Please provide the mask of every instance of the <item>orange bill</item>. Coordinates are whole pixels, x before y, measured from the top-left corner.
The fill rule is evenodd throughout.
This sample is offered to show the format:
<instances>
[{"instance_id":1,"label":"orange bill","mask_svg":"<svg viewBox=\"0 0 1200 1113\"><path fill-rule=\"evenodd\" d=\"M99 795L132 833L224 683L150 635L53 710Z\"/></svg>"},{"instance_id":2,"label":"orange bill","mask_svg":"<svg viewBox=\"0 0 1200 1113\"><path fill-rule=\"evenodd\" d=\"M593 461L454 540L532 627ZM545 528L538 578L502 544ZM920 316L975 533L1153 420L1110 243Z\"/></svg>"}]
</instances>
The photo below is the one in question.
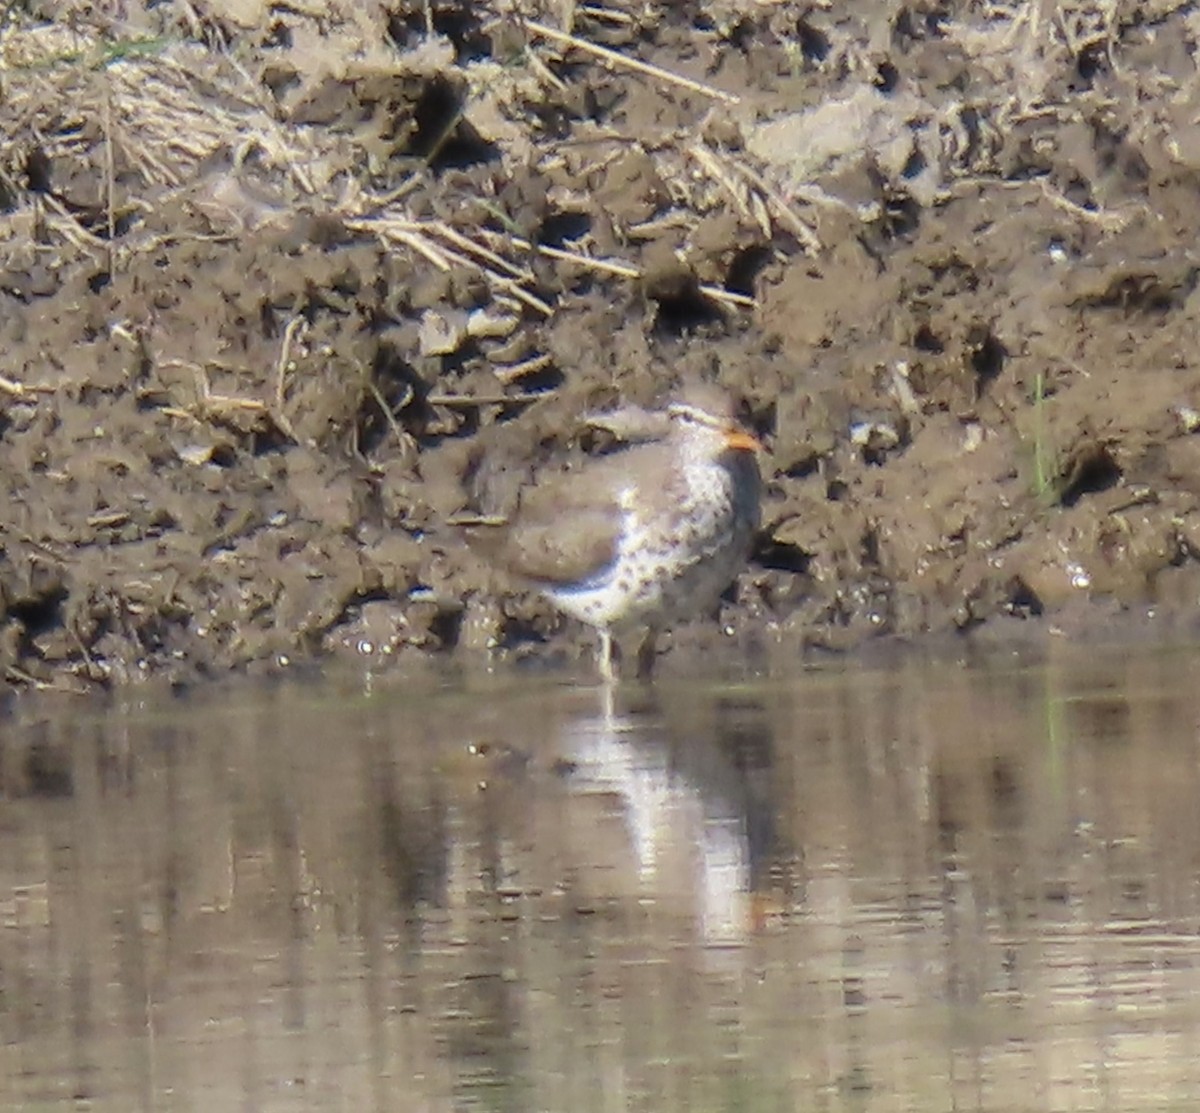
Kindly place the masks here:
<instances>
[{"instance_id":1,"label":"orange bill","mask_svg":"<svg viewBox=\"0 0 1200 1113\"><path fill-rule=\"evenodd\" d=\"M747 451L759 453L765 451L761 442L751 434L742 429L727 429L724 433L725 444L729 449Z\"/></svg>"}]
</instances>

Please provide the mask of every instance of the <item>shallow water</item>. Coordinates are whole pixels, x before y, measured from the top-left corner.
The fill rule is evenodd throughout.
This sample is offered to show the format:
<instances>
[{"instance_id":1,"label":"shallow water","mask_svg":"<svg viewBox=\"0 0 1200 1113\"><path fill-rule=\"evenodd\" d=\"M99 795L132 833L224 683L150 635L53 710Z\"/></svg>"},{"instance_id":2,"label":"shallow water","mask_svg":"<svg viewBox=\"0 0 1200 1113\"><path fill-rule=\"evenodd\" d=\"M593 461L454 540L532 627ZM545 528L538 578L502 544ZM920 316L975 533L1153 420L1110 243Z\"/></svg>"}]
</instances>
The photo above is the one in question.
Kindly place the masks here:
<instances>
[{"instance_id":1,"label":"shallow water","mask_svg":"<svg viewBox=\"0 0 1200 1113\"><path fill-rule=\"evenodd\" d=\"M1187 1110L1200 1094L1200 650L1103 652L1062 649L1035 663L1006 658L975 666L911 659L889 669L822 668L746 683L669 681L620 689L611 707L597 688L525 676L441 684L302 683L225 689L201 698L45 704L9 719L0 742L0 1107L44 1109L85 1101L94 1109L683 1110Z\"/></svg>"}]
</instances>

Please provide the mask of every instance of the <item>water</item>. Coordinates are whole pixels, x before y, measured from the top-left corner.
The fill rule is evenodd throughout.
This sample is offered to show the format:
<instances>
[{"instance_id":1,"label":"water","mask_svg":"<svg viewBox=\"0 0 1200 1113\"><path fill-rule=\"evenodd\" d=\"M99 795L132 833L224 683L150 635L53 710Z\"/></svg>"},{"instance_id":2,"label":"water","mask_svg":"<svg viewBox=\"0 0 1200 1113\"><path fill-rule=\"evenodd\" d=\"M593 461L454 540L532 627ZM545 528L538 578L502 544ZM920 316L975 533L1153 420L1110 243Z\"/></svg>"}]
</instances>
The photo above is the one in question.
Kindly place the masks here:
<instances>
[{"instance_id":1,"label":"water","mask_svg":"<svg viewBox=\"0 0 1200 1113\"><path fill-rule=\"evenodd\" d=\"M1061 649L1034 663L999 657L973 667L913 658L887 669L828 667L743 683L671 681L623 688L609 707L599 689L525 675L437 684L338 682L229 687L199 698L50 702L22 707L0 735L0 1108L644 1111L1185 1110L1200 1096L1200 651L1177 649L1103 653Z\"/></svg>"}]
</instances>

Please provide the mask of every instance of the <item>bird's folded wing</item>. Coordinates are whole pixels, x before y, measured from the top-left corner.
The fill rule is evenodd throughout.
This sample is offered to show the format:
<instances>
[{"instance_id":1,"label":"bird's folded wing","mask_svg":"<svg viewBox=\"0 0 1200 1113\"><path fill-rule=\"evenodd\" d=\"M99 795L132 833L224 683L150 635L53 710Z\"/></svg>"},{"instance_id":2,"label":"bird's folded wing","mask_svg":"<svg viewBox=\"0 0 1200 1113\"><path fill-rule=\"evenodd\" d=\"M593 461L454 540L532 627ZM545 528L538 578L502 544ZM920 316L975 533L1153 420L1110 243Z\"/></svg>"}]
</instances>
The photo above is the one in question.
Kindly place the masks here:
<instances>
[{"instance_id":1,"label":"bird's folded wing","mask_svg":"<svg viewBox=\"0 0 1200 1113\"><path fill-rule=\"evenodd\" d=\"M543 520L520 515L512 525L494 527L482 526L470 527L464 532L468 544L483 556L510 573L537 584L558 586L582 583L601 575L617 557L620 516L611 507L573 508L569 514Z\"/></svg>"}]
</instances>

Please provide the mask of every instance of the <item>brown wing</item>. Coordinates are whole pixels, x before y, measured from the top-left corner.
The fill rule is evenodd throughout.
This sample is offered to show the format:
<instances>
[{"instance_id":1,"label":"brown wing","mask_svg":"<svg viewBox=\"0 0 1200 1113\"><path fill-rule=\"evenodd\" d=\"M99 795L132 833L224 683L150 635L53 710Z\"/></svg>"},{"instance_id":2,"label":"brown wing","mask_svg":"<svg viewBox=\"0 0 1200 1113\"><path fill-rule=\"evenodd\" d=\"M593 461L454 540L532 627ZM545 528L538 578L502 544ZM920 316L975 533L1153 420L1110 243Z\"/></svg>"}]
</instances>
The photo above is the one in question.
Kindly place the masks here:
<instances>
[{"instance_id":1,"label":"brown wing","mask_svg":"<svg viewBox=\"0 0 1200 1113\"><path fill-rule=\"evenodd\" d=\"M543 584L564 584L585 580L599 573L616 558L616 538L609 515L594 513L582 518L572 517L568 525L563 522L516 522L497 527L477 526L466 529L467 543L499 567L523 579Z\"/></svg>"},{"instance_id":2,"label":"brown wing","mask_svg":"<svg viewBox=\"0 0 1200 1113\"><path fill-rule=\"evenodd\" d=\"M546 584L565 584L591 578L616 559L624 513L619 500L622 489L662 470L663 452L658 445L643 445L607 458L589 460L580 471L542 482L525 491L518 511L509 522L493 527L471 527L467 532L467 543L498 566L522 578Z\"/></svg>"},{"instance_id":3,"label":"brown wing","mask_svg":"<svg viewBox=\"0 0 1200 1113\"><path fill-rule=\"evenodd\" d=\"M464 532L469 545L495 565L519 577L544 584L563 584L587 579L601 571L616 558L622 514L614 496L609 469L592 463L581 473L567 475L525 490L519 509L511 520L497 526L472 526Z\"/></svg>"}]
</instances>

